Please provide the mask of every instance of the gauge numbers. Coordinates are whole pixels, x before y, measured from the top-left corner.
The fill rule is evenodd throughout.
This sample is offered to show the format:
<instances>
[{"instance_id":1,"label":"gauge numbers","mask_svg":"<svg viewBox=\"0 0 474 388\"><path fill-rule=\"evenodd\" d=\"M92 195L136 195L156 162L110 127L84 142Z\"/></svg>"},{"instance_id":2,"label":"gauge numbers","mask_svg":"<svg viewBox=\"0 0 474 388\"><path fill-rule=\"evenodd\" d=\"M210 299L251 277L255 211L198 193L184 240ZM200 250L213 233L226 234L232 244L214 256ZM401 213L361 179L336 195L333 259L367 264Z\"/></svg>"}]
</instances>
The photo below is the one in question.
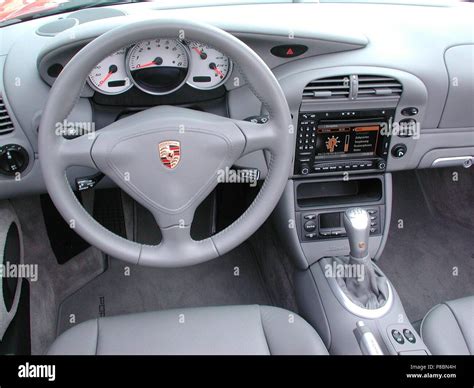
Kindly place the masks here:
<instances>
[{"instance_id":1,"label":"gauge numbers","mask_svg":"<svg viewBox=\"0 0 474 388\"><path fill-rule=\"evenodd\" d=\"M89 75L88 82L91 87L102 94L114 95L122 93L129 89L132 85L131 81L128 75L125 64L125 58L126 48L124 48L107 57L94 67L94 68Z\"/></svg>"},{"instance_id":2,"label":"gauge numbers","mask_svg":"<svg viewBox=\"0 0 474 388\"><path fill-rule=\"evenodd\" d=\"M223 84L227 79L231 72L232 64L229 58L219 51L205 44L194 41L189 41L188 46L190 51L191 59L190 74L187 83L191 86L198 89L213 89Z\"/></svg>"},{"instance_id":3,"label":"gauge numbers","mask_svg":"<svg viewBox=\"0 0 474 388\"><path fill-rule=\"evenodd\" d=\"M174 39L156 39L139 42L131 48L127 57L127 65L130 76L137 87L146 92L152 94L168 94L179 88L186 81L188 73L188 53L185 47L178 41Z\"/></svg>"}]
</instances>

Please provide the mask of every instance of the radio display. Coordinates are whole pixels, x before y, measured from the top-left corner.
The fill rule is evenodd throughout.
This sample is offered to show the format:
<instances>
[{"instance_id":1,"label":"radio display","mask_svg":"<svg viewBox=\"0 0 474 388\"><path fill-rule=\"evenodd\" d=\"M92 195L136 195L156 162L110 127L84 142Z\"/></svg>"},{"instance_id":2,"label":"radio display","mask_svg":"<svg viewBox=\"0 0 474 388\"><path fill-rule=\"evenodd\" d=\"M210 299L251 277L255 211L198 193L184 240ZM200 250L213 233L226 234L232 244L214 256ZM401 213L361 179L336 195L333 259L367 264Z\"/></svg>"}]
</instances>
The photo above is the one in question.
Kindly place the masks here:
<instances>
[{"instance_id":1,"label":"radio display","mask_svg":"<svg viewBox=\"0 0 474 388\"><path fill-rule=\"evenodd\" d=\"M374 156L376 153L378 140L381 127L379 123L351 124L333 124L320 124L317 128L316 132L315 151L315 159L331 157L369 156Z\"/></svg>"}]
</instances>

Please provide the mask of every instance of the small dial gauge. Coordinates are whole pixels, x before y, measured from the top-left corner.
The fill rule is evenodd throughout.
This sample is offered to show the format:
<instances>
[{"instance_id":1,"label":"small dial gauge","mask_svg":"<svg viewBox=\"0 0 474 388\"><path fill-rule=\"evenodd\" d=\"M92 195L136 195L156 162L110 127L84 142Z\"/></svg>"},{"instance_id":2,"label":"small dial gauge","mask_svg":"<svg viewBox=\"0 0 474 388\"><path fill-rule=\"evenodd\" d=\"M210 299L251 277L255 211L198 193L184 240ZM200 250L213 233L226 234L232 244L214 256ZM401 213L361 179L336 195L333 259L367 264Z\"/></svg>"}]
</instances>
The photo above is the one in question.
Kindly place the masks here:
<instances>
[{"instance_id":1,"label":"small dial gauge","mask_svg":"<svg viewBox=\"0 0 474 388\"><path fill-rule=\"evenodd\" d=\"M191 63L190 74L187 81L190 86L199 89L214 89L221 85L226 81L232 70L232 63L229 58L219 51L207 45L194 41L189 41L188 46L191 54Z\"/></svg>"},{"instance_id":2,"label":"small dial gauge","mask_svg":"<svg viewBox=\"0 0 474 388\"><path fill-rule=\"evenodd\" d=\"M94 68L89 75L88 82L91 87L97 91L103 94L113 95L122 93L131 88L133 85L126 70L125 61L125 56L126 48L124 48L107 57L94 67Z\"/></svg>"},{"instance_id":3,"label":"small dial gauge","mask_svg":"<svg viewBox=\"0 0 474 388\"><path fill-rule=\"evenodd\" d=\"M131 48L128 54L127 62L128 66L127 68L131 78L135 85L142 90L148 93L158 95L171 93L180 87L186 81L188 73L188 53L185 47L178 41L174 39L155 39L140 42Z\"/></svg>"}]
</instances>

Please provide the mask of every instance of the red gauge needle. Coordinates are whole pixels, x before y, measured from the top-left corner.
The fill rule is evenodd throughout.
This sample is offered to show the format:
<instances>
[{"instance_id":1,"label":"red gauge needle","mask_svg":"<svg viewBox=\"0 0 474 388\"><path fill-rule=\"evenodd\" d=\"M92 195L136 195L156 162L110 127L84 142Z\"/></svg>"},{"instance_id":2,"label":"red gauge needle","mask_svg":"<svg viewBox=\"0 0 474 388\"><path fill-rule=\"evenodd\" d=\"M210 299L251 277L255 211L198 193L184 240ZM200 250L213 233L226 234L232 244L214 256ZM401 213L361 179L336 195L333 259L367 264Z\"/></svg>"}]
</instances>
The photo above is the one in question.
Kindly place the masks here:
<instances>
[{"instance_id":1,"label":"red gauge needle","mask_svg":"<svg viewBox=\"0 0 474 388\"><path fill-rule=\"evenodd\" d=\"M108 74L99 82L99 86L102 86L110 77L113 73L114 72L108 72Z\"/></svg>"},{"instance_id":2,"label":"red gauge needle","mask_svg":"<svg viewBox=\"0 0 474 388\"><path fill-rule=\"evenodd\" d=\"M212 63L210 63L209 67L215 71L217 75L220 75L218 76L223 77L223 73L221 71L217 66L216 64Z\"/></svg>"},{"instance_id":3,"label":"red gauge needle","mask_svg":"<svg viewBox=\"0 0 474 388\"><path fill-rule=\"evenodd\" d=\"M207 54L202 50L197 47L193 47L193 50L196 51L202 60L208 59L207 58Z\"/></svg>"},{"instance_id":4,"label":"red gauge needle","mask_svg":"<svg viewBox=\"0 0 474 388\"><path fill-rule=\"evenodd\" d=\"M118 69L116 65L112 65L109 67L109 71L105 77L100 81L99 82L99 86L102 86L111 76L113 74L116 72L117 72Z\"/></svg>"},{"instance_id":5,"label":"red gauge needle","mask_svg":"<svg viewBox=\"0 0 474 388\"><path fill-rule=\"evenodd\" d=\"M154 63L156 62L152 61L144 64L138 64L137 67L138 68L148 67L156 64Z\"/></svg>"},{"instance_id":6,"label":"red gauge needle","mask_svg":"<svg viewBox=\"0 0 474 388\"><path fill-rule=\"evenodd\" d=\"M160 57L158 57L153 60L144 64L137 64L136 69L137 67L137 69L151 66L156 65L160 65L163 63L163 59Z\"/></svg>"}]
</instances>

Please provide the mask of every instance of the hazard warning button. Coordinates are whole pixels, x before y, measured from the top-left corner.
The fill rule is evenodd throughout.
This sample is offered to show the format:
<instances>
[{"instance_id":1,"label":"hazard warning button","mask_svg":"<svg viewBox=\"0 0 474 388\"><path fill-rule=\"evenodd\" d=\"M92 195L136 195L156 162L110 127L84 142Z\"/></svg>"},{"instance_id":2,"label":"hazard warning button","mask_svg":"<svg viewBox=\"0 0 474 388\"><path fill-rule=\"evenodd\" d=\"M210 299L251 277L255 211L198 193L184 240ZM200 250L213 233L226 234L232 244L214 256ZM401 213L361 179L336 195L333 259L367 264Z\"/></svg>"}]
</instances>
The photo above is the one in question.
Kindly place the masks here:
<instances>
[{"instance_id":1,"label":"hazard warning button","mask_svg":"<svg viewBox=\"0 0 474 388\"><path fill-rule=\"evenodd\" d=\"M304 45L280 45L272 48L271 51L272 54L278 57L287 58L292 58L301 55L307 51L308 47Z\"/></svg>"}]
</instances>

